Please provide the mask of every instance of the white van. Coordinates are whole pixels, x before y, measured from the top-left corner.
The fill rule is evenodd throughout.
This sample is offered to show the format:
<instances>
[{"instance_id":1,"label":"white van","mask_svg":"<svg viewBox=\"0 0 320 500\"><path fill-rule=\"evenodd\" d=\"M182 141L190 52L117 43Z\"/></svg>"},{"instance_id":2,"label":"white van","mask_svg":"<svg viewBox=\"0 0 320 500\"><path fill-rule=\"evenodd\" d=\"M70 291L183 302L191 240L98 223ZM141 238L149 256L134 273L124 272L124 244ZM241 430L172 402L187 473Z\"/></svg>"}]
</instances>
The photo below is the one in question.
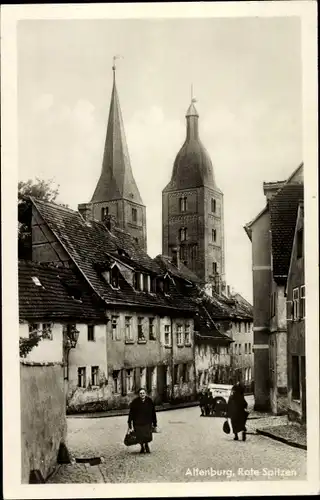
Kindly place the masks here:
<instances>
[{"instance_id":1,"label":"white van","mask_svg":"<svg viewBox=\"0 0 320 500\"><path fill-rule=\"evenodd\" d=\"M227 408L227 403L231 393L233 385L208 383L208 388L213 396L213 410L215 414L226 414Z\"/></svg>"}]
</instances>

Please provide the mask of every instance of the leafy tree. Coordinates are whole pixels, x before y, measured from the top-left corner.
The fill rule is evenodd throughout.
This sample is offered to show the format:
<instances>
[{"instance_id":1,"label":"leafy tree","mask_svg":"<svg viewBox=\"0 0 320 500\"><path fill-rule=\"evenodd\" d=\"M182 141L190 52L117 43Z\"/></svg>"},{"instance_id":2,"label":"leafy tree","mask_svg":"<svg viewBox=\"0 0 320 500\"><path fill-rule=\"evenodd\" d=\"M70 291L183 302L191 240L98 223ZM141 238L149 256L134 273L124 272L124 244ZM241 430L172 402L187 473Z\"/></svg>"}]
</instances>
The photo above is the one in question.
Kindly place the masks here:
<instances>
[{"instance_id":1,"label":"leafy tree","mask_svg":"<svg viewBox=\"0 0 320 500\"><path fill-rule=\"evenodd\" d=\"M31 225L32 208L29 197L31 196L40 200L50 202L54 202L59 194L59 185L55 187L52 179L46 180L42 180L36 177L35 181L30 180L24 181L18 181L18 219L19 223L18 236L18 256L20 259L31 260L32 256Z\"/></svg>"}]
</instances>

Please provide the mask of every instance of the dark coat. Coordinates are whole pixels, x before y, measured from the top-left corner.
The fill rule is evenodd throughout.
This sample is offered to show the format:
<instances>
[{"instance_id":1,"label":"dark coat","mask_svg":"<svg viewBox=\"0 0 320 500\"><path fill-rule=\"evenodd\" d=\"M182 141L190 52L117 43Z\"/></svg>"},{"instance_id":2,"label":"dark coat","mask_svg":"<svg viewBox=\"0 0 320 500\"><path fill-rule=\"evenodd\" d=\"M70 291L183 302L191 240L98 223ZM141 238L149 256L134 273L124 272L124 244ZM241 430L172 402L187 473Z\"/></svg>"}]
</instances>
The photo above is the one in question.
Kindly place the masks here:
<instances>
[{"instance_id":1,"label":"dark coat","mask_svg":"<svg viewBox=\"0 0 320 500\"><path fill-rule=\"evenodd\" d=\"M157 425L157 420L154 403L150 397L146 397L144 403L139 396L132 401L130 408L128 421L128 425L131 429L133 423L133 428L137 425L148 425L156 427Z\"/></svg>"},{"instance_id":2,"label":"dark coat","mask_svg":"<svg viewBox=\"0 0 320 500\"><path fill-rule=\"evenodd\" d=\"M227 415L231 420L232 427L233 429L233 433L237 433L245 430L245 426L248 415L246 409L248 405L241 390L236 390L229 398L227 408Z\"/></svg>"},{"instance_id":3,"label":"dark coat","mask_svg":"<svg viewBox=\"0 0 320 500\"><path fill-rule=\"evenodd\" d=\"M147 443L152 441L152 426L157 427L157 420L154 403L151 398L148 397L147 396L143 402L140 397L136 397L132 402L130 406L130 410L128 420L128 424L129 428L134 428L138 442L142 444L143 443Z\"/></svg>"}]
</instances>

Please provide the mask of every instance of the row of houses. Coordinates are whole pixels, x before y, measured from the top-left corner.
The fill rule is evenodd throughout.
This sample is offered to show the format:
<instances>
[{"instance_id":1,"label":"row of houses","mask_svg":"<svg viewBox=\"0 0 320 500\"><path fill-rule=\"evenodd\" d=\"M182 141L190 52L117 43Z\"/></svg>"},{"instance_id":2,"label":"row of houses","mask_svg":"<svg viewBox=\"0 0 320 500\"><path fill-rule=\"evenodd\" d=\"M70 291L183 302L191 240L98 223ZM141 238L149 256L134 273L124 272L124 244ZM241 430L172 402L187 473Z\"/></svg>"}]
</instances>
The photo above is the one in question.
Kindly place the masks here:
<instances>
[{"instance_id":1,"label":"row of houses","mask_svg":"<svg viewBox=\"0 0 320 500\"><path fill-rule=\"evenodd\" d=\"M179 261L178 251L175 258L161 256L151 259L132 236L117 227L109 216L103 222L87 220L80 213L64 207L31 198L32 214L32 261L19 261L19 286L20 336L25 338L37 331L44 337L27 357L34 362L63 362L67 408L68 412L96 411L127 407L139 387L144 386L157 403L169 401L176 402L196 399L198 392L210 382L230 384L240 379L249 386L253 381L252 308L239 294L218 294L212 286L204 290L198 277Z\"/></svg>"},{"instance_id":2,"label":"row of houses","mask_svg":"<svg viewBox=\"0 0 320 500\"><path fill-rule=\"evenodd\" d=\"M252 243L253 294L255 389L255 401L256 409L271 410L276 414L288 413L290 419L306 422L306 369L305 346L305 305L306 295L304 265L304 196L303 163L285 181L264 183L264 193L266 197L266 206L245 228Z\"/></svg>"}]
</instances>

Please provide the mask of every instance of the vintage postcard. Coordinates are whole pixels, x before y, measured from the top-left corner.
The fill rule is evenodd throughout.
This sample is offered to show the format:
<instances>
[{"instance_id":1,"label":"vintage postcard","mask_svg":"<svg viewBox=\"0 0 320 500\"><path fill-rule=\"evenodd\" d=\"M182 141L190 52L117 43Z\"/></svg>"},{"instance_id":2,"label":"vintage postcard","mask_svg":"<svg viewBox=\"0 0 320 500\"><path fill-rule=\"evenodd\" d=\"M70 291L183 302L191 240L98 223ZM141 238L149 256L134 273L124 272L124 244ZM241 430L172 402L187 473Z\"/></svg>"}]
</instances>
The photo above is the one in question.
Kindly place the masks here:
<instances>
[{"instance_id":1,"label":"vintage postcard","mask_svg":"<svg viewBox=\"0 0 320 500\"><path fill-rule=\"evenodd\" d=\"M3 6L1 23L3 324L4 450L4 498L97 498L314 494L319 491L319 398L317 120L317 15L315 2L266 2L28 5Z\"/></svg>"}]
</instances>

